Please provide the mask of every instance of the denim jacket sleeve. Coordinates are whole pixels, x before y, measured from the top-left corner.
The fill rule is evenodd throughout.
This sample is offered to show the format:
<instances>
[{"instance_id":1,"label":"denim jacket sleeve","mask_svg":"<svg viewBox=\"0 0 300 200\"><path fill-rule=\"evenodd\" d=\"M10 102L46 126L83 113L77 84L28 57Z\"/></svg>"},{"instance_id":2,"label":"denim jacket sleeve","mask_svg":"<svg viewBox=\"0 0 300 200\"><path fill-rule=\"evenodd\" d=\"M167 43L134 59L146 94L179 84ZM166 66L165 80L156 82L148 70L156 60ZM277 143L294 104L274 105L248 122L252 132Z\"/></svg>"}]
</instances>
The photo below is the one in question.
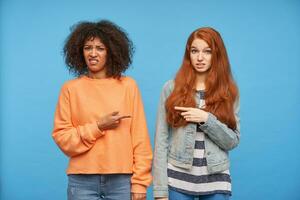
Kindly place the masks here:
<instances>
[{"instance_id":1,"label":"denim jacket sleeve","mask_svg":"<svg viewBox=\"0 0 300 200\"><path fill-rule=\"evenodd\" d=\"M173 85L173 81L168 81L164 86L161 94L160 99L157 116L156 126L155 141L154 153L153 168L152 167L153 173L153 193L154 197L168 197L168 187L167 166L167 162L168 148L170 128L166 120L166 115L165 102L172 90Z\"/></svg>"},{"instance_id":2,"label":"denim jacket sleeve","mask_svg":"<svg viewBox=\"0 0 300 200\"><path fill-rule=\"evenodd\" d=\"M208 118L208 119L205 124L201 125L200 127L205 134L216 144L222 149L226 151L228 151L234 148L239 144L240 138L240 125L239 110L240 106L239 99L238 97L234 105L235 119L236 119L237 127L235 130L230 129L227 125L219 121L213 114L209 113Z\"/></svg>"}]
</instances>

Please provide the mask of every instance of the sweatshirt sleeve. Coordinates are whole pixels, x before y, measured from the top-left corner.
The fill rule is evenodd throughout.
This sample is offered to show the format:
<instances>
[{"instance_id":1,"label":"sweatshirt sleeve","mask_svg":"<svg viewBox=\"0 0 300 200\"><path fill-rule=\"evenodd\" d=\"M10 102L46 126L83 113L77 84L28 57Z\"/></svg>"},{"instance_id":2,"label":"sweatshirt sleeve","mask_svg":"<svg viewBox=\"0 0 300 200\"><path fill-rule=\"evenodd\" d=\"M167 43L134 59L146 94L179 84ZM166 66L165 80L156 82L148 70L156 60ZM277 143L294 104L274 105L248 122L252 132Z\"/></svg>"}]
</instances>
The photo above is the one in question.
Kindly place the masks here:
<instances>
[{"instance_id":1,"label":"sweatshirt sleeve","mask_svg":"<svg viewBox=\"0 0 300 200\"><path fill-rule=\"evenodd\" d=\"M138 88L135 83L133 91L133 108L131 129L131 133L133 149L133 174L131 180L132 185L131 190L132 193L146 193L146 189L150 184L152 180L151 172L152 154L151 146L149 137L143 105L140 93Z\"/></svg>"},{"instance_id":2,"label":"sweatshirt sleeve","mask_svg":"<svg viewBox=\"0 0 300 200\"><path fill-rule=\"evenodd\" d=\"M234 105L234 110L237 128L234 131L225 124L218 120L213 114L209 113L207 121L202 125L200 127L208 136L211 140L215 142L219 147L227 151L228 151L234 148L239 144L240 138L240 123L239 110L240 106L239 102L239 98L237 98L237 100Z\"/></svg>"},{"instance_id":3,"label":"sweatshirt sleeve","mask_svg":"<svg viewBox=\"0 0 300 200\"><path fill-rule=\"evenodd\" d=\"M82 124L84 125L74 126L72 123L72 118L70 106L70 93L66 85L64 85L61 90L56 109L54 120L54 129L52 135L53 139L59 147L67 156L71 157L76 156L85 152L89 150L94 144L96 140L104 134L104 132L102 132L98 129L97 122Z\"/></svg>"}]
</instances>

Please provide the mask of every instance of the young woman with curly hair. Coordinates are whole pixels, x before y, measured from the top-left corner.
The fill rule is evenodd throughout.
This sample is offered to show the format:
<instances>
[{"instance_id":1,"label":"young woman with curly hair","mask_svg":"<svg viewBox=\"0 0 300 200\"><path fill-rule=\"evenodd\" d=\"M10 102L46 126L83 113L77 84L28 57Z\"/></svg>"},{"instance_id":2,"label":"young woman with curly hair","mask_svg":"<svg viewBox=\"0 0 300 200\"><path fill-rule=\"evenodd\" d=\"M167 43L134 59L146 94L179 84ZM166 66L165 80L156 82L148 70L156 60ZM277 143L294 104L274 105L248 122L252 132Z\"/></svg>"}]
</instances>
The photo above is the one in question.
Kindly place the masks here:
<instances>
[{"instance_id":1,"label":"young woman with curly hair","mask_svg":"<svg viewBox=\"0 0 300 200\"><path fill-rule=\"evenodd\" d=\"M113 200L146 199L146 190L151 182L151 167L152 153L141 96L137 84L132 78L122 75L131 63L133 51L133 45L127 35L120 27L109 21L104 20L97 22L81 22L75 25L64 46L65 61L70 71L77 75L76 79L68 81L62 86L55 114L53 137L60 149L70 158L67 171L68 177L68 200L84 200L109 199Z\"/></svg>"},{"instance_id":2,"label":"young woman with curly hair","mask_svg":"<svg viewBox=\"0 0 300 200\"><path fill-rule=\"evenodd\" d=\"M239 106L238 89L233 79L227 54L224 44L220 35L217 31L208 27L195 30L189 37L186 46L183 62L174 80L168 81L164 86L161 95L158 113L156 130L153 172L154 198L159 199L182 200L191 200L197 197L201 200L205 200L228 199L231 194L231 179L229 171L229 162L228 151L234 148L238 145L240 136L239 129L239 119L238 114Z\"/></svg>"}]
</instances>

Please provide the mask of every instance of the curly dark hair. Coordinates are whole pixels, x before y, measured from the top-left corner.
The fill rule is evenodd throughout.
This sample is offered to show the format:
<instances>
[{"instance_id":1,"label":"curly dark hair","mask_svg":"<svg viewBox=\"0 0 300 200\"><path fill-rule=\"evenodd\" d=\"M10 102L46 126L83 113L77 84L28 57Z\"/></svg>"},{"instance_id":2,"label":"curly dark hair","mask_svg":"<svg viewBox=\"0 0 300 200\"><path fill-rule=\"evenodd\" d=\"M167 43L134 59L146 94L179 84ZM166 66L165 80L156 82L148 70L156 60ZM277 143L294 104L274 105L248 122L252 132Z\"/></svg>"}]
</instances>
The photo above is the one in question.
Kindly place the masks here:
<instances>
[{"instance_id":1,"label":"curly dark hair","mask_svg":"<svg viewBox=\"0 0 300 200\"><path fill-rule=\"evenodd\" d=\"M134 51L134 47L132 42L125 31L120 27L113 23L107 20L103 20L96 22L80 22L72 26L70 35L67 38L63 50L66 65L68 66L69 71L73 73L77 76L79 76L87 73L88 71L87 65L84 58L83 52L83 48L86 41L98 37L107 49L106 68L106 73L107 77L120 78L122 73L126 71L132 62L132 58Z\"/></svg>"}]
</instances>

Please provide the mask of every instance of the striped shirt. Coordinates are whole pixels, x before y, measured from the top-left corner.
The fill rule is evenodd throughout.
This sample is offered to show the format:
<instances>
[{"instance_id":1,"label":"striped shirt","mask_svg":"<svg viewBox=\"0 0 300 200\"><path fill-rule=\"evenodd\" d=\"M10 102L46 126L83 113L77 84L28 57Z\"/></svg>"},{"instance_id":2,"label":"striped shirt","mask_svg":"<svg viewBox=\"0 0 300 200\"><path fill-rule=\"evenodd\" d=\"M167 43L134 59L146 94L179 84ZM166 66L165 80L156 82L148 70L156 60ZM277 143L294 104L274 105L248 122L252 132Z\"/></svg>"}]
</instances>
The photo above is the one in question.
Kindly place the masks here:
<instances>
[{"instance_id":1,"label":"striped shirt","mask_svg":"<svg viewBox=\"0 0 300 200\"><path fill-rule=\"evenodd\" d=\"M216 174L209 174L207 170L207 163L204 152L205 152L205 146L204 141L205 135L199 127L197 126L196 140L194 149L193 162L191 169L183 169L175 166L168 162L168 167L167 171L168 175L168 184L170 189L180 192L192 195L204 195L218 193L222 193L231 194L231 179L230 175L229 170ZM200 90L200 97L201 99L200 104L200 108L204 103L204 93Z\"/></svg>"}]
</instances>

